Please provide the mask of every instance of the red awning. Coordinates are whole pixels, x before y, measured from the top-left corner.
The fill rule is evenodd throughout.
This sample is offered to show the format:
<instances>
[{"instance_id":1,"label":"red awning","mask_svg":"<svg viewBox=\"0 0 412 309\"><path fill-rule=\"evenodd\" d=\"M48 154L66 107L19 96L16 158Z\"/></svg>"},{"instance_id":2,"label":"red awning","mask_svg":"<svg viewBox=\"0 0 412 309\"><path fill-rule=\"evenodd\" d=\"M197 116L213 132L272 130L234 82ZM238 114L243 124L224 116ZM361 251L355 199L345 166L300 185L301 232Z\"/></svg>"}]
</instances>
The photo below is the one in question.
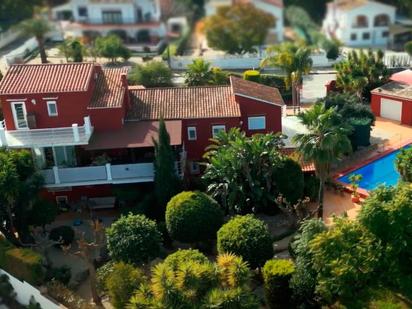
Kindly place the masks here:
<instances>
[{"instance_id":1,"label":"red awning","mask_svg":"<svg viewBox=\"0 0 412 309\"><path fill-rule=\"evenodd\" d=\"M158 138L159 121L140 121L138 122L126 122L122 129L110 131L93 133L92 137L89 143L85 148L87 150L110 149L131 148L153 147L153 140ZM182 145L181 135L182 137L182 122L179 120L171 120L166 122L165 120L166 128L170 136L170 141L171 145Z\"/></svg>"}]
</instances>

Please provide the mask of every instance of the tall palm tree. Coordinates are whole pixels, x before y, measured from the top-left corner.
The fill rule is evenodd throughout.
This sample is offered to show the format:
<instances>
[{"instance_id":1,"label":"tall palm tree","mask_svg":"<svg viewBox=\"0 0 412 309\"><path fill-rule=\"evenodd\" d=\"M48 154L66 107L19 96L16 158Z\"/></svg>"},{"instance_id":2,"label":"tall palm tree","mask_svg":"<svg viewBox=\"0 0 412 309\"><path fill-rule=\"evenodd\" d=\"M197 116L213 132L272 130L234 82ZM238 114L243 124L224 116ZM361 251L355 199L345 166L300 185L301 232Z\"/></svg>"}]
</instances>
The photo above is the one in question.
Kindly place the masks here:
<instances>
[{"instance_id":1,"label":"tall palm tree","mask_svg":"<svg viewBox=\"0 0 412 309\"><path fill-rule=\"evenodd\" d=\"M312 68L313 62L311 56L311 49L304 45L298 45L288 42L278 45L269 47L266 51L266 55L261 64L262 67L271 66L280 68L285 74L284 82L285 81L286 88L292 87L292 96L293 106L300 108L300 103L299 90L302 83L302 78L304 74L308 74Z\"/></svg>"},{"instance_id":2,"label":"tall palm tree","mask_svg":"<svg viewBox=\"0 0 412 309\"><path fill-rule=\"evenodd\" d=\"M31 19L23 21L19 26L20 29L23 34L29 36L34 36L38 43L39 50L42 63L47 63L47 55L45 51L45 36L51 29L50 24L44 19L40 17L36 17Z\"/></svg>"},{"instance_id":3,"label":"tall palm tree","mask_svg":"<svg viewBox=\"0 0 412 309\"><path fill-rule=\"evenodd\" d=\"M323 199L324 185L330 173L330 167L332 163L351 151L351 144L348 135L350 129L343 122L339 115L334 108L327 109L323 103L318 103L304 113L299 113L298 117L308 130L308 133L298 134L292 138L297 145L297 150L304 162L313 162L316 170L316 174L320 181L318 201L319 204L317 209L318 217L323 218Z\"/></svg>"}]
</instances>

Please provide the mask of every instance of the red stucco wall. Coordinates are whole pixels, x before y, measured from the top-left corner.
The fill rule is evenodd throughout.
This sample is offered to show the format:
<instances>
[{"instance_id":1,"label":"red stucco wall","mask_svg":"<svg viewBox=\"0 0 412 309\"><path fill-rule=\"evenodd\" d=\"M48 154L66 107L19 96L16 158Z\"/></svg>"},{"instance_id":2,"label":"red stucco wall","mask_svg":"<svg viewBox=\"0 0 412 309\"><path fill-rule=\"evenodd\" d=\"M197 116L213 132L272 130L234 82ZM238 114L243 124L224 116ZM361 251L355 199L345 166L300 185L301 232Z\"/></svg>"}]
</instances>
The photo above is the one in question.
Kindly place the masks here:
<instances>
[{"instance_id":1,"label":"red stucco wall","mask_svg":"<svg viewBox=\"0 0 412 309\"><path fill-rule=\"evenodd\" d=\"M402 101L402 111L401 124L408 125L412 125L412 100L408 100L377 94L372 94L371 99L371 107L372 111L375 115L376 116L380 117L381 105L380 107L381 102L381 98L385 98L398 101Z\"/></svg>"},{"instance_id":2,"label":"red stucco wall","mask_svg":"<svg viewBox=\"0 0 412 309\"><path fill-rule=\"evenodd\" d=\"M239 103L242 117L241 116L242 124L242 130L245 131L248 136L258 133L278 132L282 132L282 107L275 105L239 96L236 96L236 101ZM258 130L248 131L248 116L266 116L266 130Z\"/></svg>"},{"instance_id":3,"label":"red stucco wall","mask_svg":"<svg viewBox=\"0 0 412 309\"><path fill-rule=\"evenodd\" d=\"M73 187L68 191L58 191L54 192L45 188L41 190L40 195L44 198L52 202L55 202L57 196L67 196L69 202L73 202L80 201L82 196L85 196L90 198L95 197L102 197L113 196L112 187L111 185L96 185L94 186L83 186Z\"/></svg>"}]
</instances>

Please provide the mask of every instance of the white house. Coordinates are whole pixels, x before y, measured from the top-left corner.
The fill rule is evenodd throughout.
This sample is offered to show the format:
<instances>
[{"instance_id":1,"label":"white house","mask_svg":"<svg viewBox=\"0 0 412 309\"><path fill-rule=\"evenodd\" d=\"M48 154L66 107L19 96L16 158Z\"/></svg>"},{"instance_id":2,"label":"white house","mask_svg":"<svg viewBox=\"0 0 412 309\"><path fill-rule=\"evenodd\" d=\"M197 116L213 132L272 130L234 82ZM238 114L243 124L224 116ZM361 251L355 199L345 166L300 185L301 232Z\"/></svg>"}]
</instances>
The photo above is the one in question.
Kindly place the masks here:
<instances>
[{"instance_id":1,"label":"white house","mask_svg":"<svg viewBox=\"0 0 412 309\"><path fill-rule=\"evenodd\" d=\"M335 0L328 3L326 16L323 22L323 30L326 35L331 38L335 38L341 41L345 46L360 47L385 47L389 42L389 27L395 20L395 15L396 7L371 0Z\"/></svg>"},{"instance_id":2,"label":"white house","mask_svg":"<svg viewBox=\"0 0 412 309\"><path fill-rule=\"evenodd\" d=\"M125 42L129 48L137 50L149 49L153 51L157 50L161 46L163 38L166 36L166 28L164 24L161 20L161 13L160 0L72 0L67 3L53 9L53 18L59 22L65 37L79 37L92 38L113 33L121 37Z\"/></svg>"},{"instance_id":3,"label":"white house","mask_svg":"<svg viewBox=\"0 0 412 309\"><path fill-rule=\"evenodd\" d=\"M205 12L206 16L210 16L215 14L218 7L225 6L229 6L235 4L236 2L247 3L252 3L255 7L260 9L274 16L276 21L276 23L274 27L270 29L269 34L267 41L270 44L284 41L283 40L284 24L283 8L284 10L283 0L209 0L205 5Z\"/></svg>"}]
</instances>

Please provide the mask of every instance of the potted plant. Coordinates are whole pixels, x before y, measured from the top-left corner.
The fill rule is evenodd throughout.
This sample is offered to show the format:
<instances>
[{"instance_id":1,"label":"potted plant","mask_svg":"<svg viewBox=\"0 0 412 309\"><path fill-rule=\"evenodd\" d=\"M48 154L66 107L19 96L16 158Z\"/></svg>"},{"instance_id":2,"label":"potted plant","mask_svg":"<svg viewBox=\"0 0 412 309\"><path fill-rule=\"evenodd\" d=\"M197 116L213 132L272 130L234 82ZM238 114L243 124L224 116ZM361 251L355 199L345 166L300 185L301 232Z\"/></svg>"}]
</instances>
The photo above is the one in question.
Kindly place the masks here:
<instances>
[{"instance_id":1,"label":"potted plant","mask_svg":"<svg viewBox=\"0 0 412 309\"><path fill-rule=\"evenodd\" d=\"M362 175L358 174L354 174L349 177L349 179L351 183L352 195L351 194L352 200L352 202L357 203L359 203L360 199L358 191L359 185L359 183L362 179Z\"/></svg>"}]
</instances>

